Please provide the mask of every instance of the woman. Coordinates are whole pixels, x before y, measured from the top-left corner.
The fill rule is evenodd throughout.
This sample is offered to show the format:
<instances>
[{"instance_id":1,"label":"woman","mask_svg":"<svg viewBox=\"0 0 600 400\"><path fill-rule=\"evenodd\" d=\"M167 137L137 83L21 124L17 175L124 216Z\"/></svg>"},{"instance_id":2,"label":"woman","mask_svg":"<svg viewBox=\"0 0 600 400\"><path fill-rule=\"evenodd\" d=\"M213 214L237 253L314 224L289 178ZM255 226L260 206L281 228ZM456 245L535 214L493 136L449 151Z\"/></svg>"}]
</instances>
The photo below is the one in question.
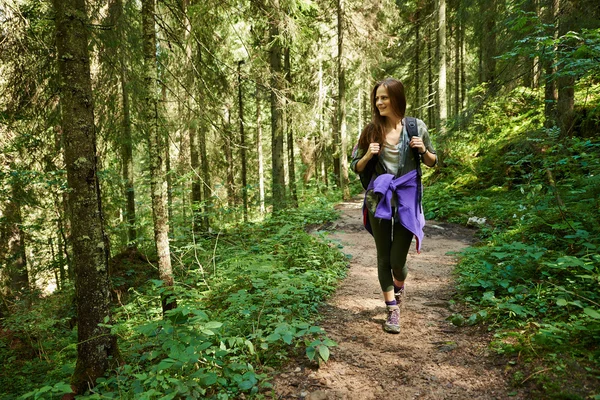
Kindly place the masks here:
<instances>
[{"instance_id":1,"label":"woman","mask_svg":"<svg viewBox=\"0 0 600 400\"><path fill-rule=\"evenodd\" d=\"M417 251L420 251L424 221L421 205L421 194L419 161L430 167L437 165L437 156L431 144L426 125L420 120L416 120L418 135L410 138L405 124L406 99L402 82L389 78L375 85L371 95L372 111L372 121L363 129L350 166L357 174L370 174L369 185L365 197L366 212L377 250L378 279L382 290L388 313L384 328L385 332L400 333L399 314L399 306L404 293L404 284L407 274L406 259L413 236L417 237Z\"/></svg>"}]
</instances>

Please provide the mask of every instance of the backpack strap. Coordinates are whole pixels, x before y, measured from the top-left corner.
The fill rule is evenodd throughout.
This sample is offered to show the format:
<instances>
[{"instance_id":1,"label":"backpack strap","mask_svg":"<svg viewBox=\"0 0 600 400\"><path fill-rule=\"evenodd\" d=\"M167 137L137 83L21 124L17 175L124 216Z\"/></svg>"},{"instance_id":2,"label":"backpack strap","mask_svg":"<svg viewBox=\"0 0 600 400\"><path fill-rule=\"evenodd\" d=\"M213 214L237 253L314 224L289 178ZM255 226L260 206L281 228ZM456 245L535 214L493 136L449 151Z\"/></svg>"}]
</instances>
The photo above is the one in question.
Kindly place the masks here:
<instances>
[{"instance_id":1,"label":"backpack strap","mask_svg":"<svg viewBox=\"0 0 600 400\"><path fill-rule=\"evenodd\" d=\"M419 136L418 131L417 122L416 118L412 117L405 117L406 127L409 138L409 142L413 136ZM422 176L420 161L420 156L417 148L412 149L414 155L415 161L417 164L417 172L419 177Z\"/></svg>"},{"instance_id":2,"label":"backpack strap","mask_svg":"<svg viewBox=\"0 0 600 400\"><path fill-rule=\"evenodd\" d=\"M415 161L417 165L417 199L420 208L421 206L421 195L422 197L421 178L422 174L421 163L420 164L421 158L418 149L414 148L412 150ZM406 128L409 138L409 142L413 136L419 136L417 122L416 118L412 117L405 117Z\"/></svg>"}]
</instances>

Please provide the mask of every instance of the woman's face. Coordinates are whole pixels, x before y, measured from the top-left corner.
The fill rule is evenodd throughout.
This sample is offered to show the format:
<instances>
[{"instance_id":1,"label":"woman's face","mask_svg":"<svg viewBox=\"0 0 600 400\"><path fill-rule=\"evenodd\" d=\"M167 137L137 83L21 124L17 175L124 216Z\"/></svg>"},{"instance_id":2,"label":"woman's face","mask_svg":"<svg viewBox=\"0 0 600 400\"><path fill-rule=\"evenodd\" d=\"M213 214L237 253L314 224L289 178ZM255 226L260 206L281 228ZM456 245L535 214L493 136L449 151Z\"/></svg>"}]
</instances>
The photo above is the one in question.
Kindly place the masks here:
<instances>
[{"instance_id":1,"label":"woman's face","mask_svg":"<svg viewBox=\"0 0 600 400\"><path fill-rule=\"evenodd\" d=\"M387 89L384 85L380 85L377 89L375 99L375 105L379 111L379 114L383 117L390 117L395 115L394 111L391 104Z\"/></svg>"}]
</instances>

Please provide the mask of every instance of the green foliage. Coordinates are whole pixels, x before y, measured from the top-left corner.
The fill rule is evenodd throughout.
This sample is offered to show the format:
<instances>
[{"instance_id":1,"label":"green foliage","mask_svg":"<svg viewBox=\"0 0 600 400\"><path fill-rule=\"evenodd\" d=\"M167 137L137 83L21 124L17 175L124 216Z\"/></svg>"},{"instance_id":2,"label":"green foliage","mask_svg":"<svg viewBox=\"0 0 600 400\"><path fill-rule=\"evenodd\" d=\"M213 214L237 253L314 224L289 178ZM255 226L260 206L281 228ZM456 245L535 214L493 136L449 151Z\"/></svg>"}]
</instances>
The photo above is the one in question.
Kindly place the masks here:
<instances>
[{"instance_id":1,"label":"green foliage","mask_svg":"<svg viewBox=\"0 0 600 400\"><path fill-rule=\"evenodd\" d=\"M470 217L486 218L486 222L478 231L479 243L462 251L456 272L460 297L470 306L471 315L455 314L448 319L455 325L486 323L498 332L491 346L500 354L538 354L559 349L576 358L600 367L600 257L597 252L600 245L600 142L596 136L590 139L581 137L561 138L557 129L540 129L542 106L528 89L518 88L506 97L486 103L467 131L448 139L448 165L425 192L424 206L429 218L442 218L466 224ZM592 85L588 93L596 93L597 87ZM594 97L590 104L598 104L598 98Z\"/></svg>"},{"instance_id":2,"label":"green foliage","mask_svg":"<svg viewBox=\"0 0 600 400\"><path fill-rule=\"evenodd\" d=\"M120 297L124 303L114 308L114 321L105 323L118 338L124 364L98 381L97 385L85 398L162 399L183 398L232 399L269 390L268 372L291 356L304 353L309 361L320 365L329 359L330 349L336 345L314 321L319 306L346 273L347 259L321 232L316 235L306 232L313 227L325 225L338 216L326 199L317 199L309 206L272 216L262 224L247 224L187 243L181 238L173 248L173 256L178 262L175 288L172 293L177 299L178 307L162 316L160 297L167 290L160 279L152 279L139 287L139 271L119 274L117 283L120 289L130 287L128 295ZM0 347L0 353L17 371L0 374L0 385L11 394L8 398L55 398L67 392L69 378L74 366L76 333L70 328L71 314L64 315L64 303L69 305L72 289L48 297L49 302L41 303L32 312L25 309L3 321L3 335L10 334L14 341L28 339L28 351L35 351L36 356L19 354L9 346ZM132 267L128 264L112 268L126 271ZM127 257L115 258L114 263L130 261Z\"/></svg>"}]
</instances>

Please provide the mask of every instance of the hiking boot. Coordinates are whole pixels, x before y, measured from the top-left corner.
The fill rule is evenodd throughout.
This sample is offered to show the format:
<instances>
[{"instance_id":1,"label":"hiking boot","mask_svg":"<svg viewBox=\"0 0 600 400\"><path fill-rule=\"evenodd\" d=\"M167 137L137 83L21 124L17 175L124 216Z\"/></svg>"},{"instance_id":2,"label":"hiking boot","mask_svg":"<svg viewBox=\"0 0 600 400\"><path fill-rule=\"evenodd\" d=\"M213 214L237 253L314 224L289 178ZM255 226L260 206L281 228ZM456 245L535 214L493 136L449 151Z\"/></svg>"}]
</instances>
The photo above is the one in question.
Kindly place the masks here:
<instances>
[{"instance_id":1,"label":"hiking boot","mask_svg":"<svg viewBox=\"0 0 600 400\"><path fill-rule=\"evenodd\" d=\"M395 299L398 305L399 306L400 306L402 302L405 295L405 290L404 286L402 286L399 291L394 293Z\"/></svg>"},{"instance_id":2,"label":"hiking boot","mask_svg":"<svg viewBox=\"0 0 600 400\"><path fill-rule=\"evenodd\" d=\"M384 331L391 333L400 333L400 313L399 308L396 304L395 306L387 306L387 310L388 314L387 319L384 325Z\"/></svg>"}]
</instances>

